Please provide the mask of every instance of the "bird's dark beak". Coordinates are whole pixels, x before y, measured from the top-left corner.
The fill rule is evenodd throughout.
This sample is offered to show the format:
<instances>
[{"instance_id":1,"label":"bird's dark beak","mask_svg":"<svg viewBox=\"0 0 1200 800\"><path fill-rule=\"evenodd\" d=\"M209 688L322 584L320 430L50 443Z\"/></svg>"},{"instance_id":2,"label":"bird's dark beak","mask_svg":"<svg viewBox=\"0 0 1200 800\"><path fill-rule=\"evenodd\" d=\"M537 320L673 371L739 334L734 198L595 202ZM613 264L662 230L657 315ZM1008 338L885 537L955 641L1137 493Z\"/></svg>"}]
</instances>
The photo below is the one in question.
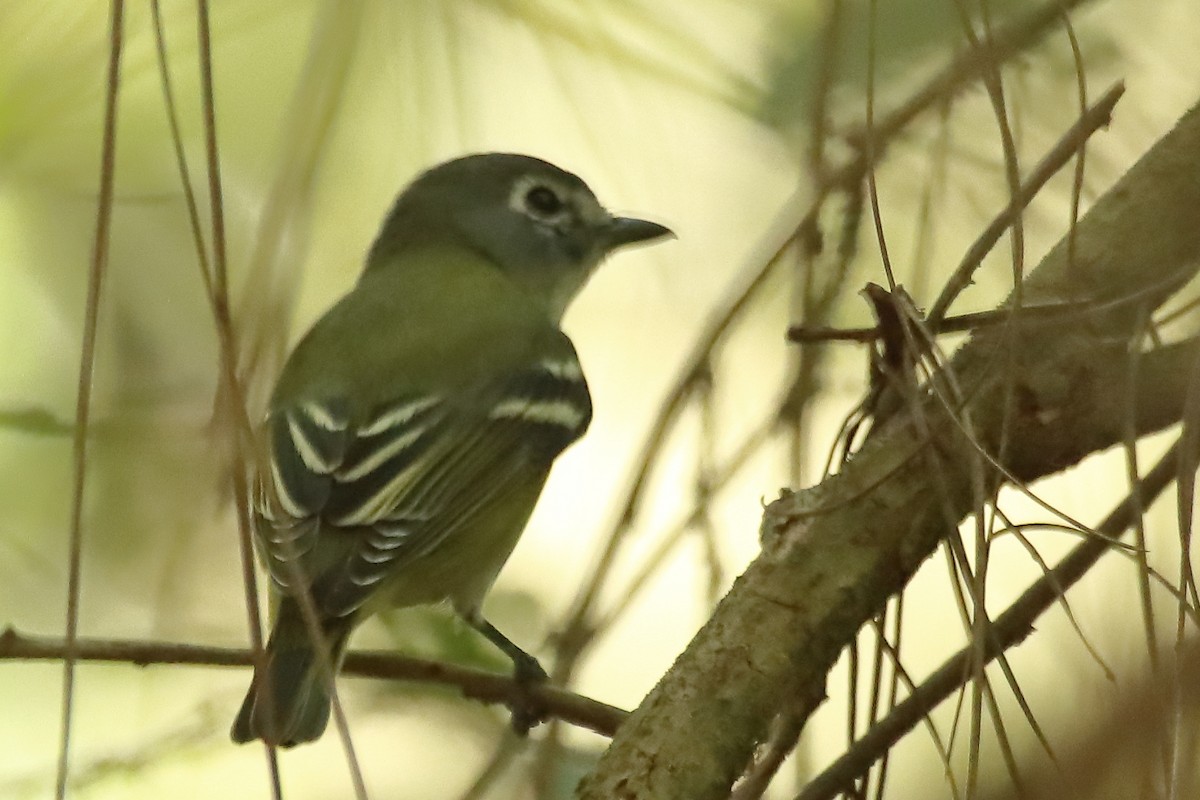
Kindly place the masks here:
<instances>
[{"instance_id":1,"label":"bird's dark beak","mask_svg":"<svg viewBox=\"0 0 1200 800\"><path fill-rule=\"evenodd\" d=\"M647 242L669 236L673 237L674 233L668 228L660 224L641 219L620 217L613 217L607 225L605 232L606 249L610 251L626 245Z\"/></svg>"}]
</instances>

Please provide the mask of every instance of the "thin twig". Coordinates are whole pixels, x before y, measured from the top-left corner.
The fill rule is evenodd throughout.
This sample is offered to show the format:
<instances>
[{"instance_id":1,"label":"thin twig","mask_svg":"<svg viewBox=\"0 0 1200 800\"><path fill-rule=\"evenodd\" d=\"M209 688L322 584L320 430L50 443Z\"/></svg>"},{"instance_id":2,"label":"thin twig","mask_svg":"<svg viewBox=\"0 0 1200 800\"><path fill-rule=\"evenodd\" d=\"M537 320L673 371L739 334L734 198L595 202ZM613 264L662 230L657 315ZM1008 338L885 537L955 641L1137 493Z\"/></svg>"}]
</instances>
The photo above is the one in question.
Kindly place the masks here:
<instances>
[{"instance_id":1,"label":"thin twig","mask_svg":"<svg viewBox=\"0 0 1200 800\"><path fill-rule=\"evenodd\" d=\"M241 548L241 560L252 648L256 663L260 663L263 655L263 644L252 562L252 547L248 548L249 517L245 479L241 471L244 464L245 443L252 442L253 436L242 391L236 380L227 380L236 374L234 336L228 319L227 302L216 286L200 219L197 199L185 153L171 79L160 0L152 0L151 7L158 65L173 148L191 234L203 285L218 336L219 350L219 372L230 386L226 396L226 415L235 425L230 435L233 470L232 477ZM265 751L272 799L281 800L282 788L275 746L267 745ZM208 104L206 117L216 120L211 108L211 84L206 89ZM215 164L215 130L210 151L210 166ZM220 213L220 204L214 202L214 211ZM220 254L224 258L223 237ZM206 77L211 82L211 68Z\"/></svg>"},{"instance_id":2,"label":"thin twig","mask_svg":"<svg viewBox=\"0 0 1200 800\"><path fill-rule=\"evenodd\" d=\"M886 717L875 725L850 749L807 785L796 800L829 800L858 776L864 773L902 737L944 700L960 688L970 677L974 645L970 645L947 660ZM1078 582L1111 547L1103 538L1088 538L1077 545L1048 573L1036 581L991 624L991 636L985 642L985 653L989 661L1022 641L1032 632L1035 620L1058 601L1060 593ZM1179 447L1176 443L1138 484L1133 493L1119 504L1096 529L1110 537L1115 537L1131 526L1139 509L1148 505L1164 491L1177 476Z\"/></svg>"},{"instance_id":3,"label":"thin twig","mask_svg":"<svg viewBox=\"0 0 1200 800\"><path fill-rule=\"evenodd\" d=\"M67 792L73 707L75 666L78 658L78 625L81 579L83 524L83 507L87 473L87 446L101 289L107 266L115 181L116 130L123 36L124 0L113 0L110 7L109 54L95 235L91 254L81 347L72 453L73 459L73 485L69 529L69 557L65 638L63 657L63 685L59 753L56 778L56 799L63 800Z\"/></svg>"},{"instance_id":4,"label":"thin twig","mask_svg":"<svg viewBox=\"0 0 1200 800\"><path fill-rule=\"evenodd\" d=\"M347 655L342 671L346 675L381 679L402 680L456 687L467 698L490 704L502 704L511 701L515 688L513 676L382 651L354 651ZM241 648L216 647L155 641L77 638L74 649L76 661L122 663L141 667L157 665L180 665L226 667L243 667L254 663L251 651ZM628 714L622 709L552 686L541 684L524 688L555 717L605 736L611 736ZM59 660L67 656L67 641L58 637L26 635L9 626L0 635L0 661Z\"/></svg>"},{"instance_id":5,"label":"thin twig","mask_svg":"<svg viewBox=\"0 0 1200 800\"><path fill-rule=\"evenodd\" d=\"M885 335L880 326L841 328L801 325L789 327L787 334L788 340L800 344L814 344L830 342L869 343L880 339ZM986 327L1010 322L1013 314L1012 308L1000 308L962 314L944 318L935 328L927 319L922 322L931 334L938 335L973 331ZM1113 303L1077 302L1057 302L1023 306L1021 310L1022 322L1029 323L1039 320L1050 322L1062 322L1069 314L1079 315L1101 313L1112 308Z\"/></svg>"},{"instance_id":6,"label":"thin twig","mask_svg":"<svg viewBox=\"0 0 1200 800\"><path fill-rule=\"evenodd\" d=\"M878 121L874 127L874 136L887 142L925 111L942 103L981 78L988 64L977 50L967 48L952 60L931 79L886 117ZM1002 64L1037 44L1054 26L1060 23L1064 14L1090 0L1059 0L1040 7L998 30L993 37L989 59L994 64ZM848 141L863 150L865 134L862 125L846 134ZM882 155L877 149L876 156Z\"/></svg>"},{"instance_id":7,"label":"thin twig","mask_svg":"<svg viewBox=\"0 0 1200 800\"><path fill-rule=\"evenodd\" d=\"M211 302L214 295L213 277L195 190L191 180L171 78L160 0L151 0L151 6L157 61L163 92L164 109L167 115L171 141L188 218L189 231L197 258L207 299Z\"/></svg>"},{"instance_id":8,"label":"thin twig","mask_svg":"<svg viewBox=\"0 0 1200 800\"><path fill-rule=\"evenodd\" d=\"M880 264L885 274L888 291L896 291L896 282L883 227L882 212L879 201L875 167L877 160L875 153L876 139L874 128L876 34L877 4L878 0L869 0L868 6L867 69L865 139L866 160L869 165L866 172L869 202L879 250Z\"/></svg>"},{"instance_id":9,"label":"thin twig","mask_svg":"<svg viewBox=\"0 0 1200 800\"><path fill-rule=\"evenodd\" d=\"M878 0L869 0L868 7L867 48L867 79L865 100L866 130L866 147L869 161L874 164L875 135L874 130L875 88L878 24ZM867 171L868 200L879 254L879 262L884 274L889 292L896 292L897 284L888 246L878 192L876 169L873 165ZM859 672L859 637L855 637L849 644L847 721L848 747L858 738L859 696L860 689ZM882 677L883 653L883 626L878 624L869 679L870 691L866 706L866 724L874 723L877 717L879 693ZM865 798L869 785L869 773L856 784L855 791L858 796Z\"/></svg>"},{"instance_id":10,"label":"thin twig","mask_svg":"<svg viewBox=\"0 0 1200 800\"><path fill-rule=\"evenodd\" d=\"M1077 265L1076 253L1077 249L1077 231L1086 163L1086 143L1079 149L1075 162L1070 202L1070 212L1067 240L1067 256L1068 270L1073 271ZM1071 49L1076 72L1080 114L1081 118L1087 114L1088 106L1087 80L1082 52L1069 16L1063 13L1063 23Z\"/></svg>"},{"instance_id":11,"label":"thin twig","mask_svg":"<svg viewBox=\"0 0 1200 800\"><path fill-rule=\"evenodd\" d=\"M938 122L938 132L929 153L928 175L922 182L922 188L915 218L915 227L911 265L906 274L905 287L912 297L924 301L934 274L933 264L936 241L934 234L934 202L942 202L947 181L952 127L950 123L951 104L948 100L942 107Z\"/></svg>"},{"instance_id":12,"label":"thin twig","mask_svg":"<svg viewBox=\"0 0 1200 800\"><path fill-rule=\"evenodd\" d=\"M890 639L884 629L877 631L881 642L888 648L891 659L891 679L889 683L886 706L889 713L895 708L902 676L905 672L901 660L901 653L904 612L904 594L897 596L894 603L893 628ZM875 800L884 800L890 756L890 750L880 761L875 790ZM935 739L936 743L940 744L940 739ZM879 720L875 719L872 724Z\"/></svg>"},{"instance_id":13,"label":"thin twig","mask_svg":"<svg viewBox=\"0 0 1200 800\"><path fill-rule=\"evenodd\" d=\"M1042 188L1048 180L1085 146L1090 136L1110 122L1113 109L1124 92L1124 82L1118 81L1084 114L1069 128L1037 165L1011 198L1009 204L988 226L967 251L959 265L928 312L929 325L937 329L953 301L970 284L972 275L1003 233Z\"/></svg>"},{"instance_id":14,"label":"thin twig","mask_svg":"<svg viewBox=\"0 0 1200 800\"><path fill-rule=\"evenodd\" d=\"M252 651L256 668L263 665L265 657L254 565L254 555L249 508L249 492L245 468L248 462L257 461L243 390L236 378L236 346L229 306L227 252L224 221L223 191L220 168L220 155L217 134L209 6L207 0L197 0L198 65L201 83L203 125L211 220L212 270L207 270L202 242L197 242L198 254L219 344L219 373L223 379L223 409L232 426L229 435L231 466L243 588ZM282 797L282 790L277 756L273 743L265 743L264 750L273 797ZM177 141L178 162L185 187L191 187L180 145ZM164 89L169 90L164 58ZM358 793L359 800L366 800L364 791Z\"/></svg>"},{"instance_id":15,"label":"thin twig","mask_svg":"<svg viewBox=\"0 0 1200 800\"><path fill-rule=\"evenodd\" d=\"M1148 309L1140 314L1139 334L1133 336L1127 358L1128 366L1126 413L1122 422L1124 438L1122 443L1127 483L1131 488L1130 499L1138 506L1133 527L1137 566L1136 574L1139 602L1148 658L1149 673L1155 686L1160 684L1162 670L1151 586L1151 570L1147 545L1145 505L1136 489L1140 469L1137 448L1135 387L1139 385L1139 375L1143 356L1141 345L1151 326ZM1160 750L1161 760L1161 779L1164 785L1170 780L1171 770L1169 749L1163 746ZM1166 714L1166 694L1160 691L1153 694L1157 706L1156 713L1163 718Z\"/></svg>"},{"instance_id":16,"label":"thin twig","mask_svg":"<svg viewBox=\"0 0 1200 800\"><path fill-rule=\"evenodd\" d=\"M1011 206L1016 208L1009 225L1013 279L1012 305L1015 311L1023 307L1024 247L1024 203L1017 202L1021 184L1019 163L1007 107L999 63L992 56L993 37L987 0L980 2L984 32L982 40L975 34L965 0L956 0L965 36L972 50L980 54L983 67L983 81L997 121ZM968 761L967 796L973 798L977 786L983 709L986 693L989 707L994 706L994 698L984 668L984 650L989 622L985 611L990 549L982 511L986 503L994 504L999 487L993 488L991 498L984 498L983 480L976 480L977 507L980 512L975 515L975 563L971 596L974 603L971 634L976 656L973 663L971 730ZM998 438L998 457L1003 459L1010 445L1008 436L1013 410L1014 385L1010 379L1003 383L1004 403ZM1001 719L993 717L999 745L1014 782L1020 786ZM1019 348L1010 345L1004 349L1009 363L1004 375L1016 375L1013 363ZM981 475L983 466L978 458L972 458L973 473ZM1004 328L1006 337L1016 331L1015 325ZM1020 696L1019 688L1014 685L1013 689Z\"/></svg>"}]
</instances>

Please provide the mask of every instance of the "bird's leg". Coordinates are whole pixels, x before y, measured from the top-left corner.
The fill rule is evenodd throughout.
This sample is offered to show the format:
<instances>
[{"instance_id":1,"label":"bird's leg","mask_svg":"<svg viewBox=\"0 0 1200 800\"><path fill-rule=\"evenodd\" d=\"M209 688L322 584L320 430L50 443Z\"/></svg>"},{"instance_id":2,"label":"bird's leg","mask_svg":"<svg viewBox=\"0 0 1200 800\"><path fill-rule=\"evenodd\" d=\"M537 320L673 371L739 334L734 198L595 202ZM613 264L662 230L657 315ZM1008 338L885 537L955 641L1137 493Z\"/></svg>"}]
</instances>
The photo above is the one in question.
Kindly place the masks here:
<instances>
[{"instance_id":1,"label":"bird's leg","mask_svg":"<svg viewBox=\"0 0 1200 800\"><path fill-rule=\"evenodd\" d=\"M548 678L547 674L536 659L515 644L484 618L468 619L469 623L513 661L516 690L510 703L512 728L520 735L526 735L530 729L539 724L546 717L546 708L528 691L532 686L545 682Z\"/></svg>"}]
</instances>

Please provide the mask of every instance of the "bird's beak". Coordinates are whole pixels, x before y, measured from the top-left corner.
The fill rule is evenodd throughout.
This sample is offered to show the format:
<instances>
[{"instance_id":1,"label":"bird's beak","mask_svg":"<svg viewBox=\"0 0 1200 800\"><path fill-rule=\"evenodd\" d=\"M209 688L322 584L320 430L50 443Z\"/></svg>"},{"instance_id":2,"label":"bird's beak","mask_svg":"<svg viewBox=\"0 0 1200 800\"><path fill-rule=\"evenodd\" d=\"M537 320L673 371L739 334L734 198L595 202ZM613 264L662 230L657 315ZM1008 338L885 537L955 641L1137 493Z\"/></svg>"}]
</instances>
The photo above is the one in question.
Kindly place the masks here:
<instances>
[{"instance_id":1,"label":"bird's beak","mask_svg":"<svg viewBox=\"0 0 1200 800\"><path fill-rule=\"evenodd\" d=\"M611 251L626 245L647 242L669 236L673 237L674 233L668 228L660 224L641 219L621 217L615 217L610 219L605 228L604 236L607 250Z\"/></svg>"}]
</instances>

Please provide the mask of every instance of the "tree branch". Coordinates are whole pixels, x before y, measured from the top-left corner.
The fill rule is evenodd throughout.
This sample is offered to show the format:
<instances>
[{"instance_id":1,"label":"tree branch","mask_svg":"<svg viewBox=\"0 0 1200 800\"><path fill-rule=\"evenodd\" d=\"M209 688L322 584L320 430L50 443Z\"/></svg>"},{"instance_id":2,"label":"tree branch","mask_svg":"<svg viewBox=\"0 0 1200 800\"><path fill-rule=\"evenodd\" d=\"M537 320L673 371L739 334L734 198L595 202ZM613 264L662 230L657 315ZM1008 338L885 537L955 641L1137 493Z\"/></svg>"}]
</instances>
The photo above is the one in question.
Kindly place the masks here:
<instances>
[{"instance_id":1,"label":"tree branch","mask_svg":"<svg viewBox=\"0 0 1200 800\"><path fill-rule=\"evenodd\" d=\"M969 645L948 659L885 717L876 723L845 753L805 786L796 800L829 800L862 776L933 709L972 678L971 664L976 657L976 647ZM984 644L984 662L988 663L1004 651L1020 643L1033 631L1034 622L1057 602L1068 588L1078 582L1112 545L1098 537L1089 537L1072 549L1053 569L1031 585L991 626L992 637ZM1120 536L1131 526L1139 510L1147 506L1174 481L1180 468L1178 444L1169 450L1139 484L1132 495L1122 501L1095 530L1110 539Z\"/></svg>"},{"instance_id":2,"label":"tree branch","mask_svg":"<svg viewBox=\"0 0 1200 800\"><path fill-rule=\"evenodd\" d=\"M467 698L490 704L510 702L519 690L511 677L477 669L379 651L355 651L347 655L341 673L362 677L412 681L456 687ZM78 638L73 651L77 661L124 663L142 667L154 665L183 665L229 667L251 666L252 654L245 649L203 646L164 642ZM606 736L612 736L628 714L622 709L548 685L536 685L520 690L528 692L555 717ZM66 653L66 642L60 638L21 634L11 626L0 633L0 660L62 660Z\"/></svg>"},{"instance_id":3,"label":"tree branch","mask_svg":"<svg viewBox=\"0 0 1200 800\"><path fill-rule=\"evenodd\" d=\"M810 696L862 625L905 586L922 562L977 504L979 448L1004 453L1003 466L1013 477L1027 482L1061 470L1123 439L1114 386L1124 385L1117 355L1136 332L1145 309L1156 308L1200 267L1200 227L1193 216L1200 203L1200 109L1194 108L1161 140L1078 222L1072 259L1064 238L1021 286L1023 303L1090 302L1100 307L1087 324L1023 320L1018 310L1010 324L978 332L956 355L947 370L967 402L966 409L947 410L941 393L928 392L917 408L895 416L838 475L805 492L784 494L764 514L764 551L742 575L680 658L623 726L579 793L585 799L725 798L780 706L791 698ZM1182 412L1183 398L1157 391L1155 411L1138 408L1140 434L1169 423ZM969 411L971 436L964 435L964 411ZM984 476L993 485L1002 478L994 471Z\"/></svg>"}]
</instances>

